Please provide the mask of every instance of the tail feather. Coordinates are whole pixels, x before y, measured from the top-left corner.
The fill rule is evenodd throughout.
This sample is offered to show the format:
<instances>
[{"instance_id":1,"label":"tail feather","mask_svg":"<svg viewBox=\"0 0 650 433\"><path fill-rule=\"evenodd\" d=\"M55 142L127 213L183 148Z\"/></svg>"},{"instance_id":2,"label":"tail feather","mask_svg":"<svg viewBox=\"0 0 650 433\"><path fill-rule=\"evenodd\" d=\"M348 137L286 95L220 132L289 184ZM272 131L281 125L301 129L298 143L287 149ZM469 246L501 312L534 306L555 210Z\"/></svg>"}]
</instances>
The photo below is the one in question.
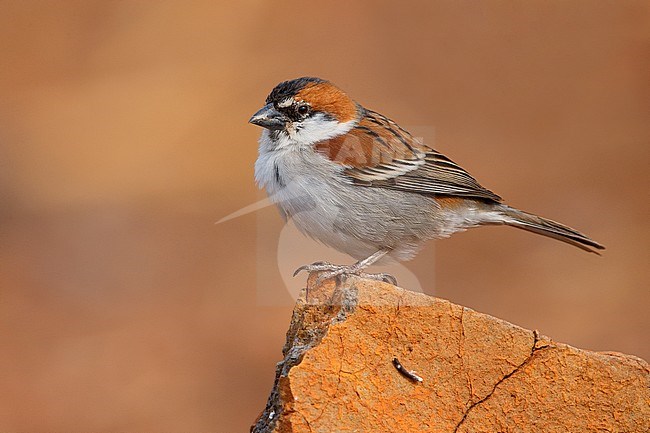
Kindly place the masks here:
<instances>
[{"instance_id":1,"label":"tail feather","mask_svg":"<svg viewBox=\"0 0 650 433\"><path fill-rule=\"evenodd\" d=\"M562 241L587 251L600 255L597 250L603 250L605 247L592 239L576 230L554 221L550 220L503 205L500 208L501 213L507 218L503 220L505 224Z\"/></svg>"}]
</instances>

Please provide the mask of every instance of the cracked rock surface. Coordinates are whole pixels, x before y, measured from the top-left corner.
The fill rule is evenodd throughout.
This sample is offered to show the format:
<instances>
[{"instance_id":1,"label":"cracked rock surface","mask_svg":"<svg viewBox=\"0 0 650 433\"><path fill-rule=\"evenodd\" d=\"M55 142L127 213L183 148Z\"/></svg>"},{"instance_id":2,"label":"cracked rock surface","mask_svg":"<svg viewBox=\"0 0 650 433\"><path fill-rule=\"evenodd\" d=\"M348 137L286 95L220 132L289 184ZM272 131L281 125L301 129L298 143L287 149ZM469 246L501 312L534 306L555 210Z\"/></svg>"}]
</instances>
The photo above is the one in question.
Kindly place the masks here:
<instances>
[{"instance_id":1,"label":"cracked rock surface","mask_svg":"<svg viewBox=\"0 0 650 433\"><path fill-rule=\"evenodd\" d=\"M275 383L266 407L251 429L253 433L412 432L650 432L650 371L647 362L633 356L614 353L596 353L557 343L537 333L443 300L374 281L350 278L337 288L332 281L310 289L297 301L283 351L284 359L277 365ZM397 358L405 370L416 372L423 382L412 381L394 367L392 359Z\"/></svg>"}]
</instances>

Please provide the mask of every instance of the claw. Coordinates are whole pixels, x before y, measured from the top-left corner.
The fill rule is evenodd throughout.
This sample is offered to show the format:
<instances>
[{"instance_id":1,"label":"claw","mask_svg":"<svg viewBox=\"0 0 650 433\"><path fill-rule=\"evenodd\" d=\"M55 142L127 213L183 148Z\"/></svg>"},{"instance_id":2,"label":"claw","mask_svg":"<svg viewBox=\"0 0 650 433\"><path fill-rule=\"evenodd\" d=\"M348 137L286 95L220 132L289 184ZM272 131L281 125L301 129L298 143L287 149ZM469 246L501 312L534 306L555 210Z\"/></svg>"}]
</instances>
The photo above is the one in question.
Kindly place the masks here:
<instances>
[{"instance_id":1,"label":"claw","mask_svg":"<svg viewBox=\"0 0 650 433\"><path fill-rule=\"evenodd\" d=\"M393 285L397 286L397 280L393 275L387 274L379 274L383 277L382 278L383 281Z\"/></svg>"},{"instance_id":2,"label":"claw","mask_svg":"<svg viewBox=\"0 0 650 433\"><path fill-rule=\"evenodd\" d=\"M308 265L303 265L301 266L295 270L292 276L295 277L301 272L307 270Z\"/></svg>"},{"instance_id":3,"label":"claw","mask_svg":"<svg viewBox=\"0 0 650 433\"><path fill-rule=\"evenodd\" d=\"M309 265L303 265L298 268L294 271L293 276L294 277L303 271L311 272L321 270L325 270L330 268L334 266L326 262L318 261L320 262L315 262Z\"/></svg>"},{"instance_id":4,"label":"claw","mask_svg":"<svg viewBox=\"0 0 650 433\"><path fill-rule=\"evenodd\" d=\"M367 274L369 273L360 273L359 276L366 278L385 282L393 285L397 285L397 279L392 275L385 273Z\"/></svg>"}]
</instances>

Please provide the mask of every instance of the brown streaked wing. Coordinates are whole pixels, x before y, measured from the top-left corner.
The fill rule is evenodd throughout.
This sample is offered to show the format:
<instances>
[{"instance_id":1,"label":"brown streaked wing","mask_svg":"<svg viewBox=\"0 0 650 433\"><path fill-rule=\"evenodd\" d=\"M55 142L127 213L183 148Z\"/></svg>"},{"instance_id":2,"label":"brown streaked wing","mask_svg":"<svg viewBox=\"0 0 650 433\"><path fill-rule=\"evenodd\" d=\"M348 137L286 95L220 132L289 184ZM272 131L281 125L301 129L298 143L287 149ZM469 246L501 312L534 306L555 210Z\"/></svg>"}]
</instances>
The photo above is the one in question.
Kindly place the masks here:
<instances>
[{"instance_id":1,"label":"brown streaked wing","mask_svg":"<svg viewBox=\"0 0 650 433\"><path fill-rule=\"evenodd\" d=\"M425 152L427 148L418 143L406 132L398 129L385 122L380 123L369 113L365 114L356 126L346 134L317 143L315 149L324 154L331 160L345 166L350 167L350 172L353 177L361 178L368 174L370 181L382 178L388 179L400 174L405 173L425 164Z\"/></svg>"},{"instance_id":2,"label":"brown streaked wing","mask_svg":"<svg viewBox=\"0 0 650 433\"><path fill-rule=\"evenodd\" d=\"M316 144L316 149L324 153L333 161L348 167L344 172L356 184L371 187L379 187L416 193L486 199L501 202L500 197L482 186L467 172L450 159L420 142L393 121L378 113L367 110L358 125L345 135Z\"/></svg>"}]
</instances>

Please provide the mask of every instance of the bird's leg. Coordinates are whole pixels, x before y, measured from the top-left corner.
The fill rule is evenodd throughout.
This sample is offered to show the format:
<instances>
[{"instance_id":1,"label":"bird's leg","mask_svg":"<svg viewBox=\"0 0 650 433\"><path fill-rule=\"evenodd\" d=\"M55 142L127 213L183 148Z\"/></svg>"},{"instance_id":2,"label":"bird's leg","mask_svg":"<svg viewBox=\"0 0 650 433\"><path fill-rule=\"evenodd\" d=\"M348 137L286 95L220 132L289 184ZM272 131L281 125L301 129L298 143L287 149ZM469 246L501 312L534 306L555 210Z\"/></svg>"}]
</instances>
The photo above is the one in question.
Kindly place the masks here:
<instances>
[{"instance_id":1,"label":"bird's leg","mask_svg":"<svg viewBox=\"0 0 650 433\"><path fill-rule=\"evenodd\" d=\"M381 249L370 256L351 265L338 265L325 262L315 262L310 265L305 265L301 266L294 272L293 276L295 276L302 271L312 272L329 271L326 273L335 272L337 273L326 277L328 278L345 273L352 274L357 274L365 268L371 265L387 254L391 250L385 249Z\"/></svg>"},{"instance_id":2,"label":"bird's leg","mask_svg":"<svg viewBox=\"0 0 650 433\"><path fill-rule=\"evenodd\" d=\"M303 265L296 270L293 275L295 276L302 271L313 272L323 272L317 279L316 284L321 284L324 280L339 276L354 275L361 277L388 282L396 285L397 281L395 277L389 274L383 273L372 274L361 272L366 268L379 260L392 250L389 249L381 249L370 256L351 265L336 265L325 262L316 262L310 265Z\"/></svg>"}]
</instances>

